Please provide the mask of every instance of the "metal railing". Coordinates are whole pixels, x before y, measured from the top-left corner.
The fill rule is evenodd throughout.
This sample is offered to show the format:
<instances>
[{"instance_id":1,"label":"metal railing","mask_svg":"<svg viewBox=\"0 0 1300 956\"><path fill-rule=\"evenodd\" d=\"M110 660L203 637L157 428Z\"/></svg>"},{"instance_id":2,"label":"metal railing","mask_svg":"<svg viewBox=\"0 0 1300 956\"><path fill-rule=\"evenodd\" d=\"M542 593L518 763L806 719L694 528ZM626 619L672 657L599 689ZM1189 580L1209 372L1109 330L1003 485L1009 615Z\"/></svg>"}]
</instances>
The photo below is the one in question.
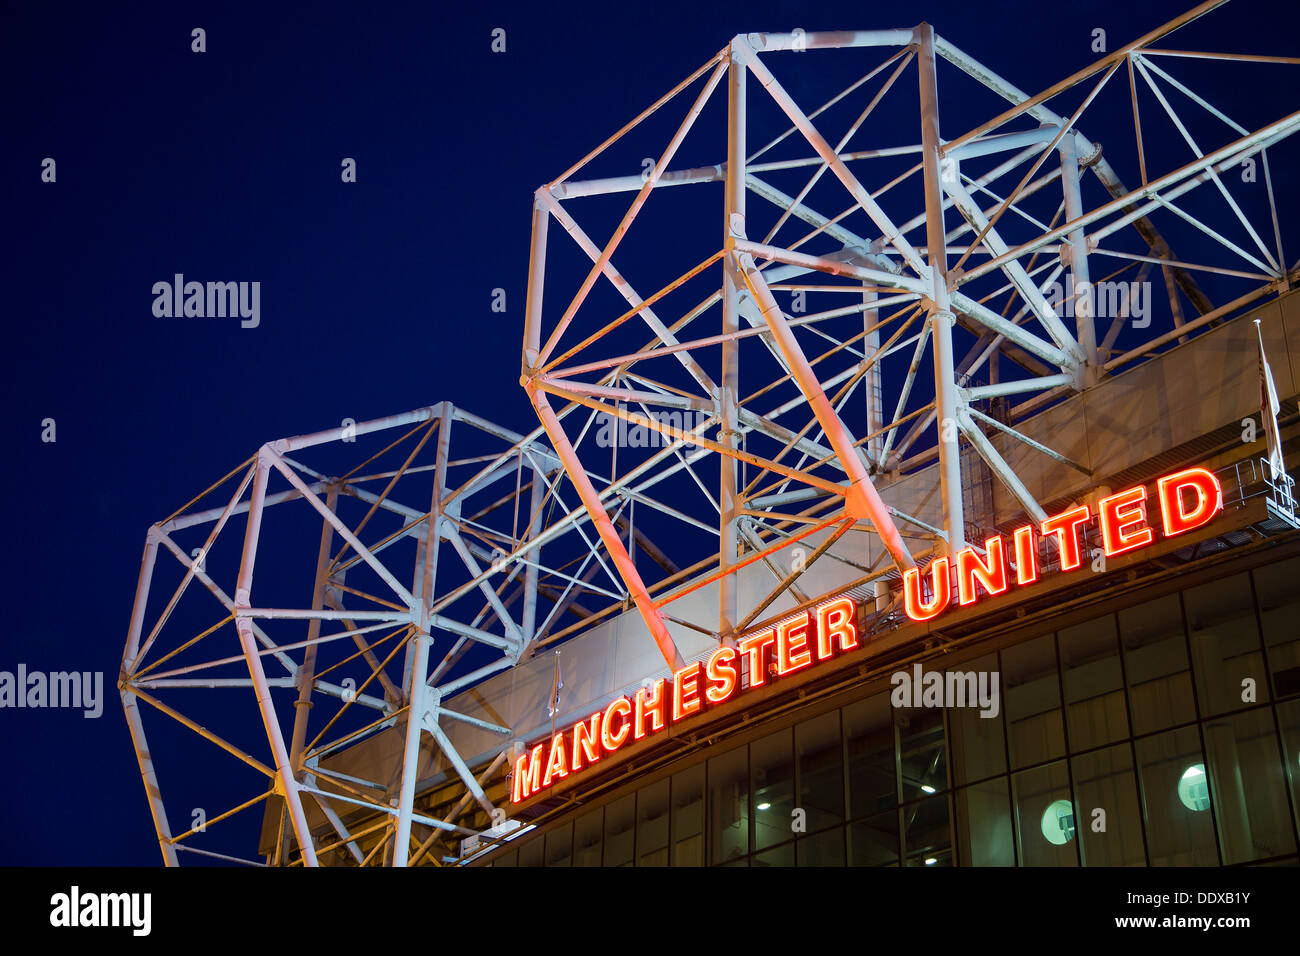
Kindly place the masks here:
<instances>
[{"instance_id":1,"label":"metal railing","mask_svg":"<svg viewBox=\"0 0 1300 956\"><path fill-rule=\"evenodd\" d=\"M1231 505L1240 507L1252 499L1265 496L1269 512L1293 527L1300 528L1300 521L1295 494L1295 479L1283 470L1275 470L1268 458L1262 456L1258 458L1248 458L1217 470L1214 474L1220 479L1225 509Z\"/></svg>"}]
</instances>

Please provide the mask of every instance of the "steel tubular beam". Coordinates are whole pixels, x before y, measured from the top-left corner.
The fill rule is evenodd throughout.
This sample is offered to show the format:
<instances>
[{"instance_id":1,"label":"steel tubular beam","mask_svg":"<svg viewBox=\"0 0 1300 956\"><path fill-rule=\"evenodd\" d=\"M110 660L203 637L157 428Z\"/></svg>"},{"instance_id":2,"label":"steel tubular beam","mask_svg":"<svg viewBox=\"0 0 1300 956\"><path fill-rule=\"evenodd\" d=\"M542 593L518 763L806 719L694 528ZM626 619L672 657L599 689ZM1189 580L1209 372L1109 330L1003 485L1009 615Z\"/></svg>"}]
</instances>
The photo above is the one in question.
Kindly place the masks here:
<instances>
[{"instance_id":1,"label":"steel tubular beam","mask_svg":"<svg viewBox=\"0 0 1300 956\"><path fill-rule=\"evenodd\" d=\"M143 727L135 694L124 688L120 693L134 749L144 785L154 826L165 865L171 867L179 866L156 773Z\"/></svg>"},{"instance_id":2,"label":"steel tubular beam","mask_svg":"<svg viewBox=\"0 0 1300 956\"><path fill-rule=\"evenodd\" d=\"M915 563L889 513L870 479L852 437L835 411L750 254L745 253L738 256L738 264L748 287L792 374L808 402L849 479L849 486L846 490L846 509L853 518L870 520L899 569L914 567Z\"/></svg>"},{"instance_id":3,"label":"steel tubular beam","mask_svg":"<svg viewBox=\"0 0 1300 956\"><path fill-rule=\"evenodd\" d=\"M817 152L835 175L881 231L886 241L896 249L908 265L919 275L925 275L925 267L918 253L898 229L816 129L811 122L758 57L744 44L737 42L732 53L741 52L746 65Z\"/></svg>"},{"instance_id":4,"label":"steel tubular beam","mask_svg":"<svg viewBox=\"0 0 1300 956\"><path fill-rule=\"evenodd\" d=\"M426 533L421 548L423 560L417 562L417 580L412 584L416 599L411 608L416 617L416 632L411 639L414 647L410 671L405 680L408 689L405 736L397 819L394 831L393 865L404 868L409 860L411 823L417 778L421 734L425 727L424 717L430 690L426 681L431 640L429 609L433 599L433 588L436 577L441 536L438 532L450 450L451 415L449 406L444 402L439 422L436 449L436 466Z\"/></svg>"},{"instance_id":5,"label":"steel tubular beam","mask_svg":"<svg viewBox=\"0 0 1300 956\"><path fill-rule=\"evenodd\" d=\"M1072 352L1077 360L1083 360L1087 353L1073 338L1044 296L1019 262L1015 260L1008 262L1006 271L1011 281L1059 348ZM960 183L955 181L944 183L944 189L952 198L957 208L976 231L981 231L988 227L988 219L975 201ZM995 256L1004 254L1008 248L995 228L988 228L983 240Z\"/></svg>"},{"instance_id":6,"label":"steel tubular beam","mask_svg":"<svg viewBox=\"0 0 1300 956\"><path fill-rule=\"evenodd\" d=\"M443 730L434 722L429 723L427 727L469 791L491 820L496 809L487 798L483 790ZM405 853L404 858L401 865L405 865Z\"/></svg>"},{"instance_id":7,"label":"steel tubular beam","mask_svg":"<svg viewBox=\"0 0 1300 956\"><path fill-rule=\"evenodd\" d=\"M990 468L1003 482L1034 520L1040 524L1048 516L1032 494L970 417L963 411L958 421L963 432Z\"/></svg>"},{"instance_id":8,"label":"steel tubular beam","mask_svg":"<svg viewBox=\"0 0 1300 956\"><path fill-rule=\"evenodd\" d=\"M939 435L939 464L942 508L949 555L955 555L964 547L965 530L959 448L957 432L957 400L952 335L953 315L950 309L943 213L943 197L940 182L940 144L937 83L932 27L922 23L915 31L920 92L925 192L927 242L932 283L931 337L934 351L934 374Z\"/></svg>"},{"instance_id":9,"label":"steel tubular beam","mask_svg":"<svg viewBox=\"0 0 1300 956\"><path fill-rule=\"evenodd\" d=\"M743 61L743 51L733 39L729 60L727 173L724 189L724 243L746 239L745 213L746 171L746 71ZM735 576L725 573L739 557L739 510L742 504L737 492L739 462L733 457L724 456L720 460L719 566L724 573L719 582L719 635L723 641L732 642L739 611ZM718 441L734 450L738 447L741 433L738 427L737 408L739 385L739 343L732 337L722 344L722 381L717 393L720 417ZM733 256L723 260L722 329L723 335L733 335L740 330L740 303L744 282Z\"/></svg>"},{"instance_id":10,"label":"steel tubular beam","mask_svg":"<svg viewBox=\"0 0 1300 956\"><path fill-rule=\"evenodd\" d=\"M960 281L967 282L1000 268L1008 261L1020 258L1061 239L1076 229L1089 225L1117 212L1125 212L1120 218L1107 224L1088 236L1089 246L1094 246L1104 238L1131 223L1145 218L1148 213L1162 205L1161 199L1168 201L1175 199L1212 178L1209 170L1221 171L1262 150L1274 142L1292 134L1300 127L1300 112L1294 112L1258 130L1119 197L1090 211L966 272ZM1137 207L1138 200L1148 201ZM1161 190L1170 190L1161 197Z\"/></svg>"},{"instance_id":11,"label":"steel tubular beam","mask_svg":"<svg viewBox=\"0 0 1300 956\"><path fill-rule=\"evenodd\" d=\"M234 605L236 627L254 686L259 709L274 758L278 788L287 806L305 865L315 867L317 862L310 830L300 796L300 785L293 775L288 754L252 632L252 621L247 615L265 495L273 453L264 448L257 461Z\"/></svg>"},{"instance_id":12,"label":"steel tubular beam","mask_svg":"<svg viewBox=\"0 0 1300 956\"><path fill-rule=\"evenodd\" d=\"M970 417L984 422L1045 455L1090 477L1093 473L1091 469L1063 455L1051 448L1029 437L977 410L972 408L966 408L965 413Z\"/></svg>"},{"instance_id":13,"label":"steel tubular beam","mask_svg":"<svg viewBox=\"0 0 1300 956\"><path fill-rule=\"evenodd\" d=\"M1070 265L1076 296L1074 307L1077 337L1083 363L1083 380L1080 384L1087 386L1095 383L1099 377L1098 356L1092 304L1093 299L1088 260L1088 247L1083 228L1069 232ZM1079 165L1074 138L1066 135L1058 145L1065 202L1065 215L1068 220L1079 219L1084 212L1080 189ZM1015 268L1021 268L1017 262Z\"/></svg>"},{"instance_id":14,"label":"steel tubular beam","mask_svg":"<svg viewBox=\"0 0 1300 956\"><path fill-rule=\"evenodd\" d=\"M553 445L590 516L600 537L613 560L665 661L675 671L684 666L684 660L677 648L661 612L656 608L622 540L614 526L596 490L571 444L545 394L533 380L526 380L525 388Z\"/></svg>"},{"instance_id":15,"label":"steel tubular beam","mask_svg":"<svg viewBox=\"0 0 1300 956\"><path fill-rule=\"evenodd\" d=\"M821 48L844 48L890 46L906 46L912 42L912 32L904 28L866 31L817 31L798 33L748 33L745 38L747 42L756 52L797 51Z\"/></svg>"}]
</instances>

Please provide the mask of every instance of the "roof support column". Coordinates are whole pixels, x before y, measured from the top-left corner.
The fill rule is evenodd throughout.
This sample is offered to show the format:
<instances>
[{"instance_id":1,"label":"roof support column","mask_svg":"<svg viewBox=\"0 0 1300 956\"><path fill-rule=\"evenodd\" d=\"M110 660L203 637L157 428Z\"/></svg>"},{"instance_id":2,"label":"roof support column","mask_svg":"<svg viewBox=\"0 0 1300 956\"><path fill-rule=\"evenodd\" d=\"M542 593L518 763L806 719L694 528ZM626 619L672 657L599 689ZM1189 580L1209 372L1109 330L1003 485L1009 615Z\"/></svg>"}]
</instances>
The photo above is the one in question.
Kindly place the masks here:
<instances>
[{"instance_id":1,"label":"roof support column","mask_svg":"<svg viewBox=\"0 0 1300 956\"><path fill-rule=\"evenodd\" d=\"M1084 354L1084 361L1079 370L1080 388L1095 384L1100 374L1094 320L1093 304L1095 300L1090 280L1087 244L1084 229L1080 228L1068 233L1069 253L1069 265L1073 276L1074 296L1073 307L1076 323L1076 338ZM1085 211L1081 200L1079 167L1074 134L1067 134L1060 142L1058 148L1062 173L1066 221L1081 218Z\"/></svg>"},{"instance_id":2,"label":"roof support column","mask_svg":"<svg viewBox=\"0 0 1300 956\"><path fill-rule=\"evenodd\" d=\"M417 578L412 587L416 631L410 640L415 652L410 657L410 672L406 677L408 702L402 771L394 836L393 866L407 866L410 852L410 834L422 732L425 726L424 715L428 706L429 688L427 682L429 651L432 640L430 632L430 608L433 602L440 540L439 529L449 453L450 430L452 419L450 403L443 402L437 437L435 475L421 558L416 565Z\"/></svg>"},{"instance_id":3,"label":"roof support column","mask_svg":"<svg viewBox=\"0 0 1300 956\"><path fill-rule=\"evenodd\" d=\"M923 169L926 212L927 250L932 283L930 321L933 347L942 509L949 555L955 555L964 545L964 516L960 470L958 411L953 352L952 329L955 319L950 307L948 284L943 205L936 69L933 28L923 22L915 30L920 92Z\"/></svg>"},{"instance_id":4,"label":"roof support column","mask_svg":"<svg viewBox=\"0 0 1300 956\"><path fill-rule=\"evenodd\" d=\"M258 453L234 603L235 624L275 763L277 787L285 801L305 866L318 866L310 829L301 800L300 785L294 776L254 636L252 620L249 616L251 588L269 473L274 453L265 446Z\"/></svg>"},{"instance_id":5,"label":"roof support column","mask_svg":"<svg viewBox=\"0 0 1300 956\"><path fill-rule=\"evenodd\" d=\"M728 149L725 185L724 228L724 247L728 240L745 239L746 79L747 69L733 39L728 74ZM733 640L738 611L736 576L728 572L738 558L738 527L740 502L737 496L738 459L724 455L720 460L719 626L719 638L726 643ZM736 449L740 436L737 419L739 341L729 337L722 344L720 386L718 390L719 443L727 448ZM723 259L722 333L731 335L739 331L741 323L740 304L744 281L733 256Z\"/></svg>"}]
</instances>

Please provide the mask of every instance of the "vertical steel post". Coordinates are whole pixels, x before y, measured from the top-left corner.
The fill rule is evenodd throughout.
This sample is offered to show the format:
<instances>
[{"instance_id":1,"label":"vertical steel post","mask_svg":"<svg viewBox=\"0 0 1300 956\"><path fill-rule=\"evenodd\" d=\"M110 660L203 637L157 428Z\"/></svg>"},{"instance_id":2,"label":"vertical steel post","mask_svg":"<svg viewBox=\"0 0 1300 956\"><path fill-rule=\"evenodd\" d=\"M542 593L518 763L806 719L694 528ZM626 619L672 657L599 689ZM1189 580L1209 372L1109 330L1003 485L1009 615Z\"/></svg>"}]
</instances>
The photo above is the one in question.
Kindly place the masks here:
<instances>
[{"instance_id":1,"label":"vertical steel post","mask_svg":"<svg viewBox=\"0 0 1300 956\"><path fill-rule=\"evenodd\" d=\"M523 366L525 370L532 369L539 356L541 345L540 331L545 272L548 228L550 215L538 189L534 198L525 319L525 332Z\"/></svg>"},{"instance_id":2,"label":"vertical steel post","mask_svg":"<svg viewBox=\"0 0 1300 956\"><path fill-rule=\"evenodd\" d=\"M139 650L140 638L152 576L156 561L159 539L159 530L155 525L147 532L145 549L143 554L129 628L127 645L124 654L121 670L123 679L134 669Z\"/></svg>"},{"instance_id":3,"label":"vertical steel post","mask_svg":"<svg viewBox=\"0 0 1300 956\"><path fill-rule=\"evenodd\" d=\"M736 54L736 43L733 39L728 70L728 143L724 208L724 246L729 239L745 239L746 79L747 68ZM727 573L738 557L738 525L740 502L737 496L738 461L734 457L720 456L720 467L719 638L731 642L738 611L735 574ZM727 448L736 449L740 436L737 419L739 341L731 337L722 344L720 385L718 393L720 419L718 442ZM723 259L722 332L733 335L740 330L740 298L744 282L733 257Z\"/></svg>"},{"instance_id":4,"label":"vertical steel post","mask_svg":"<svg viewBox=\"0 0 1300 956\"><path fill-rule=\"evenodd\" d=\"M427 603L421 601L422 593L419 589L423 581L423 574L427 559L427 540L422 536L416 538L416 552L412 582L412 595L418 603ZM412 638L406 645L403 660L401 699L409 702L411 691L410 683L413 672L414 659L417 652L418 642Z\"/></svg>"},{"instance_id":5,"label":"vertical steel post","mask_svg":"<svg viewBox=\"0 0 1300 956\"><path fill-rule=\"evenodd\" d=\"M536 637L536 627L540 550L540 546L533 546L523 556L527 563L524 573L524 601L521 624L526 649ZM532 474L529 491L529 506L532 514L527 533L530 540L535 540L542 530L543 520L542 502L545 490L539 465L534 465L531 470ZM521 454L521 467L524 458Z\"/></svg>"},{"instance_id":6,"label":"vertical steel post","mask_svg":"<svg viewBox=\"0 0 1300 956\"><path fill-rule=\"evenodd\" d=\"M1070 268L1074 283L1074 300L1073 305L1076 322L1076 337L1085 357L1079 373L1082 380L1079 384L1084 387L1095 383L1099 378L1098 358L1093 309L1095 298L1091 284L1085 232L1081 226L1068 234ZM1081 196L1078 160L1074 134L1066 134L1058 145L1065 205L1065 216L1067 221L1080 218L1084 212Z\"/></svg>"},{"instance_id":7,"label":"vertical steel post","mask_svg":"<svg viewBox=\"0 0 1300 956\"><path fill-rule=\"evenodd\" d=\"M236 628L254 687L258 705L275 761L277 779L289 812L305 865L316 866L317 860L297 782L294 776L254 637L251 618L245 614L250 607L251 586L272 452L264 445L258 454L234 603Z\"/></svg>"},{"instance_id":8,"label":"vertical steel post","mask_svg":"<svg viewBox=\"0 0 1300 956\"><path fill-rule=\"evenodd\" d=\"M948 553L954 556L964 545L964 524L958 431L958 416L952 334L955 318L950 309L944 224L936 70L933 29L928 23L921 23L915 30L920 91L923 167L926 213L927 250L932 281L931 338L933 344L943 523L948 539Z\"/></svg>"},{"instance_id":9,"label":"vertical steel post","mask_svg":"<svg viewBox=\"0 0 1300 956\"><path fill-rule=\"evenodd\" d=\"M120 693L131 737L150 807L151 814L165 865L171 867L179 866L176 850L171 840L171 833L156 773L140 716L136 696L123 688Z\"/></svg>"},{"instance_id":10,"label":"vertical steel post","mask_svg":"<svg viewBox=\"0 0 1300 956\"><path fill-rule=\"evenodd\" d=\"M421 576L413 585L414 602L411 610L416 615L416 631L411 639L415 646L409 683L406 731L398 809L394 841L393 866L406 867L409 858L411 821L417 778L420 745L428 696L427 676L429 649L432 642L429 619L435 581L440 539L439 528L449 452L451 419L451 403L443 402L438 429L435 476L426 531L424 560L416 573Z\"/></svg>"},{"instance_id":11,"label":"vertical steel post","mask_svg":"<svg viewBox=\"0 0 1300 956\"><path fill-rule=\"evenodd\" d=\"M880 331L873 328L879 321L879 311L872 307L864 310L863 316L865 337L863 343L864 363L873 362L863 381L866 410L866 434L876 436L868 439L867 452L877 472L884 471L884 463L881 459L884 436L881 432L884 420L883 401L883 361L874 358L880 349ZM871 305L879 297L875 291L866 291L863 296L864 304Z\"/></svg>"},{"instance_id":12,"label":"vertical steel post","mask_svg":"<svg viewBox=\"0 0 1300 956\"><path fill-rule=\"evenodd\" d=\"M140 716L136 697L128 688L127 676L135 666L148 596L158 548L158 528L152 527L148 532L140 570L119 682L120 694L164 862L168 867L179 865L155 770Z\"/></svg>"}]
</instances>

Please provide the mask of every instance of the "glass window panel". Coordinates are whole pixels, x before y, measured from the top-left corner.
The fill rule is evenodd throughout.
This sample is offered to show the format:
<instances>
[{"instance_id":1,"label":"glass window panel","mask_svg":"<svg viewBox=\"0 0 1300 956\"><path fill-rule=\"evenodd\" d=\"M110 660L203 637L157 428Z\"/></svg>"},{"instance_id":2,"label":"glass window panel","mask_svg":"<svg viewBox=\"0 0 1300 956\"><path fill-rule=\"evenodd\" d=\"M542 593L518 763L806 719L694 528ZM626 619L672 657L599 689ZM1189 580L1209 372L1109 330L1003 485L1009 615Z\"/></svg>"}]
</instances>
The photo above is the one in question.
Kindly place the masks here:
<instances>
[{"instance_id":1,"label":"glass window panel","mask_svg":"<svg viewBox=\"0 0 1300 956\"><path fill-rule=\"evenodd\" d=\"M929 794L948 790L946 748L942 707L928 708L895 708L895 718L898 728L902 796L904 801L914 800Z\"/></svg>"},{"instance_id":2,"label":"glass window panel","mask_svg":"<svg viewBox=\"0 0 1300 956\"><path fill-rule=\"evenodd\" d=\"M1243 701L1243 681L1249 677L1255 682L1255 700L1261 702L1269 698L1249 576L1243 573L1225 579L1209 582L1183 592L1198 700L1202 715L1208 716L1241 709L1253 701Z\"/></svg>"},{"instance_id":3,"label":"glass window panel","mask_svg":"<svg viewBox=\"0 0 1300 956\"><path fill-rule=\"evenodd\" d=\"M518 867L542 867L544 862L544 840L539 837L535 837L519 848Z\"/></svg>"},{"instance_id":4,"label":"glass window panel","mask_svg":"<svg viewBox=\"0 0 1300 956\"><path fill-rule=\"evenodd\" d=\"M1078 817L1076 824L1083 866L1146 866L1140 807L1130 745L1123 744L1074 758L1072 765Z\"/></svg>"},{"instance_id":5,"label":"glass window panel","mask_svg":"<svg viewBox=\"0 0 1300 956\"><path fill-rule=\"evenodd\" d=\"M1279 697L1300 693L1300 629L1295 625L1300 616L1300 588L1296 588L1296 581L1300 579L1300 556L1285 561L1258 568L1253 572L1274 696Z\"/></svg>"},{"instance_id":6,"label":"glass window panel","mask_svg":"<svg viewBox=\"0 0 1300 956\"><path fill-rule=\"evenodd\" d=\"M756 854L752 857L751 866L758 867L795 867L795 851L793 841L782 846Z\"/></svg>"},{"instance_id":7,"label":"glass window panel","mask_svg":"<svg viewBox=\"0 0 1300 956\"><path fill-rule=\"evenodd\" d=\"M1218 865L1219 861L1210 809L1210 798L1204 771L1204 762L1197 727L1187 727L1136 741L1140 791L1143 798L1150 863L1154 866Z\"/></svg>"},{"instance_id":8,"label":"glass window panel","mask_svg":"<svg viewBox=\"0 0 1300 956\"><path fill-rule=\"evenodd\" d=\"M518 850L512 850L503 854L492 862L490 866L512 868L517 866Z\"/></svg>"},{"instance_id":9,"label":"glass window panel","mask_svg":"<svg viewBox=\"0 0 1300 956\"><path fill-rule=\"evenodd\" d=\"M1152 601L1120 611L1118 617L1129 691L1134 735L1140 735L1160 730L1195 719L1195 713L1184 631L1181 604L1177 594L1170 594Z\"/></svg>"},{"instance_id":10,"label":"glass window panel","mask_svg":"<svg viewBox=\"0 0 1300 956\"><path fill-rule=\"evenodd\" d=\"M966 663L962 669L966 671L989 675L989 689L992 690L994 677L998 677L998 694L993 696L998 705L996 711L990 706L986 712L976 707L951 707L948 712L949 732L951 736L951 757L954 784L967 783L1007 772L1006 750L1000 701L1002 688L996 655L989 655Z\"/></svg>"},{"instance_id":11,"label":"glass window panel","mask_svg":"<svg viewBox=\"0 0 1300 956\"><path fill-rule=\"evenodd\" d=\"M907 866L949 866L953 865L952 854L951 815L948 794L938 794L900 807L903 843Z\"/></svg>"},{"instance_id":12,"label":"glass window panel","mask_svg":"<svg viewBox=\"0 0 1300 956\"><path fill-rule=\"evenodd\" d=\"M611 867L632 866L634 861L633 857L635 837L635 794L630 794L605 806L604 837L604 866Z\"/></svg>"},{"instance_id":13,"label":"glass window panel","mask_svg":"<svg viewBox=\"0 0 1300 956\"><path fill-rule=\"evenodd\" d=\"M1015 866L1014 835L1007 778L999 777L957 791L955 795L961 866Z\"/></svg>"},{"instance_id":14,"label":"glass window panel","mask_svg":"<svg viewBox=\"0 0 1300 956\"><path fill-rule=\"evenodd\" d=\"M844 827L834 828L799 838L796 844L797 865L801 867L841 867L845 865Z\"/></svg>"},{"instance_id":15,"label":"glass window panel","mask_svg":"<svg viewBox=\"0 0 1300 956\"><path fill-rule=\"evenodd\" d=\"M1206 721L1203 727L1209 782L1225 865L1294 853L1296 846L1290 822L1284 770L1279 753L1271 708L1261 708L1233 716Z\"/></svg>"},{"instance_id":16,"label":"glass window panel","mask_svg":"<svg viewBox=\"0 0 1300 956\"><path fill-rule=\"evenodd\" d=\"M791 729L786 729L754 742L750 746L751 788L754 825L755 851L782 843L793 838L794 779Z\"/></svg>"},{"instance_id":17,"label":"glass window panel","mask_svg":"<svg viewBox=\"0 0 1300 956\"><path fill-rule=\"evenodd\" d=\"M1114 615L1108 615L1059 631L1058 637L1070 748L1074 750L1088 749L1127 738L1129 734L1122 672Z\"/></svg>"},{"instance_id":18,"label":"glass window panel","mask_svg":"<svg viewBox=\"0 0 1300 956\"><path fill-rule=\"evenodd\" d=\"M1282 736L1285 753L1284 762L1291 790L1293 814L1300 805L1300 701L1293 701L1277 706L1277 716ZM1296 816L1296 824L1300 827L1300 816Z\"/></svg>"},{"instance_id":19,"label":"glass window panel","mask_svg":"<svg viewBox=\"0 0 1300 956\"><path fill-rule=\"evenodd\" d=\"M724 863L749 853L749 805L747 747L740 747L724 755L710 759L708 763L708 800L710 863L715 864Z\"/></svg>"},{"instance_id":20,"label":"glass window panel","mask_svg":"<svg viewBox=\"0 0 1300 956\"><path fill-rule=\"evenodd\" d=\"M548 832L545 837L546 851L545 866L550 867L569 867L572 861L573 825L570 821L562 826Z\"/></svg>"},{"instance_id":21,"label":"glass window panel","mask_svg":"<svg viewBox=\"0 0 1300 956\"><path fill-rule=\"evenodd\" d=\"M582 816L575 822L574 837L574 865L581 867L599 867L602 863L603 808L599 808Z\"/></svg>"},{"instance_id":22,"label":"glass window panel","mask_svg":"<svg viewBox=\"0 0 1300 956\"><path fill-rule=\"evenodd\" d=\"M671 786L673 813L672 823L673 851L672 866L704 866L703 841L703 813L704 765L700 764L674 775Z\"/></svg>"},{"instance_id":23,"label":"glass window panel","mask_svg":"<svg viewBox=\"0 0 1300 956\"><path fill-rule=\"evenodd\" d=\"M843 708L843 723L848 755L849 809L851 818L874 814L898 803L897 790L893 723L890 703L887 694L880 694Z\"/></svg>"},{"instance_id":24,"label":"glass window panel","mask_svg":"<svg viewBox=\"0 0 1300 956\"><path fill-rule=\"evenodd\" d=\"M840 733L840 713L836 710L797 725L795 729L795 743L798 777L798 798L796 805L806 812L805 832L815 832L843 821L843 757Z\"/></svg>"},{"instance_id":25,"label":"glass window panel","mask_svg":"<svg viewBox=\"0 0 1300 956\"><path fill-rule=\"evenodd\" d=\"M1022 866L1048 866L1069 867L1078 866L1077 839L1077 813L1070 799L1069 778L1066 762L1060 762L1015 774L1012 783L1016 820L1016 831Z\"/></svg>"},{"instance_id":26,"label":"glass window panel","mask_svg":"<svg viewBox=\"0 0 1300 956\"><path fill-rule=\"evenodd\" d=\"M849 865L865 867L897 866L899 859L899 826L898 811L894 809L853 823L848 829L849 855Z\"/></svg>"},{"instance_id":27,"label":"glass window panel","mask_svg":"<svg viewBox=\"0 0 1300 956\"><path fill-rule=\"evenodd\" d=\"M637 796L637 866L668 866L669 824L669 779L665 778L640 790Z\"/></svg>"},{"instance_id":28,"label":"glass window panel","mask_svg":"<svg viewBox=\"0 0 1300 956\"><path fill-rule=\"evenodd\" d=\"M1052 633L1001 651L1008 738L1012 767L1018 768L1060 757L1066 752L1054 639Z\"/></svg>"}]
</instances>

